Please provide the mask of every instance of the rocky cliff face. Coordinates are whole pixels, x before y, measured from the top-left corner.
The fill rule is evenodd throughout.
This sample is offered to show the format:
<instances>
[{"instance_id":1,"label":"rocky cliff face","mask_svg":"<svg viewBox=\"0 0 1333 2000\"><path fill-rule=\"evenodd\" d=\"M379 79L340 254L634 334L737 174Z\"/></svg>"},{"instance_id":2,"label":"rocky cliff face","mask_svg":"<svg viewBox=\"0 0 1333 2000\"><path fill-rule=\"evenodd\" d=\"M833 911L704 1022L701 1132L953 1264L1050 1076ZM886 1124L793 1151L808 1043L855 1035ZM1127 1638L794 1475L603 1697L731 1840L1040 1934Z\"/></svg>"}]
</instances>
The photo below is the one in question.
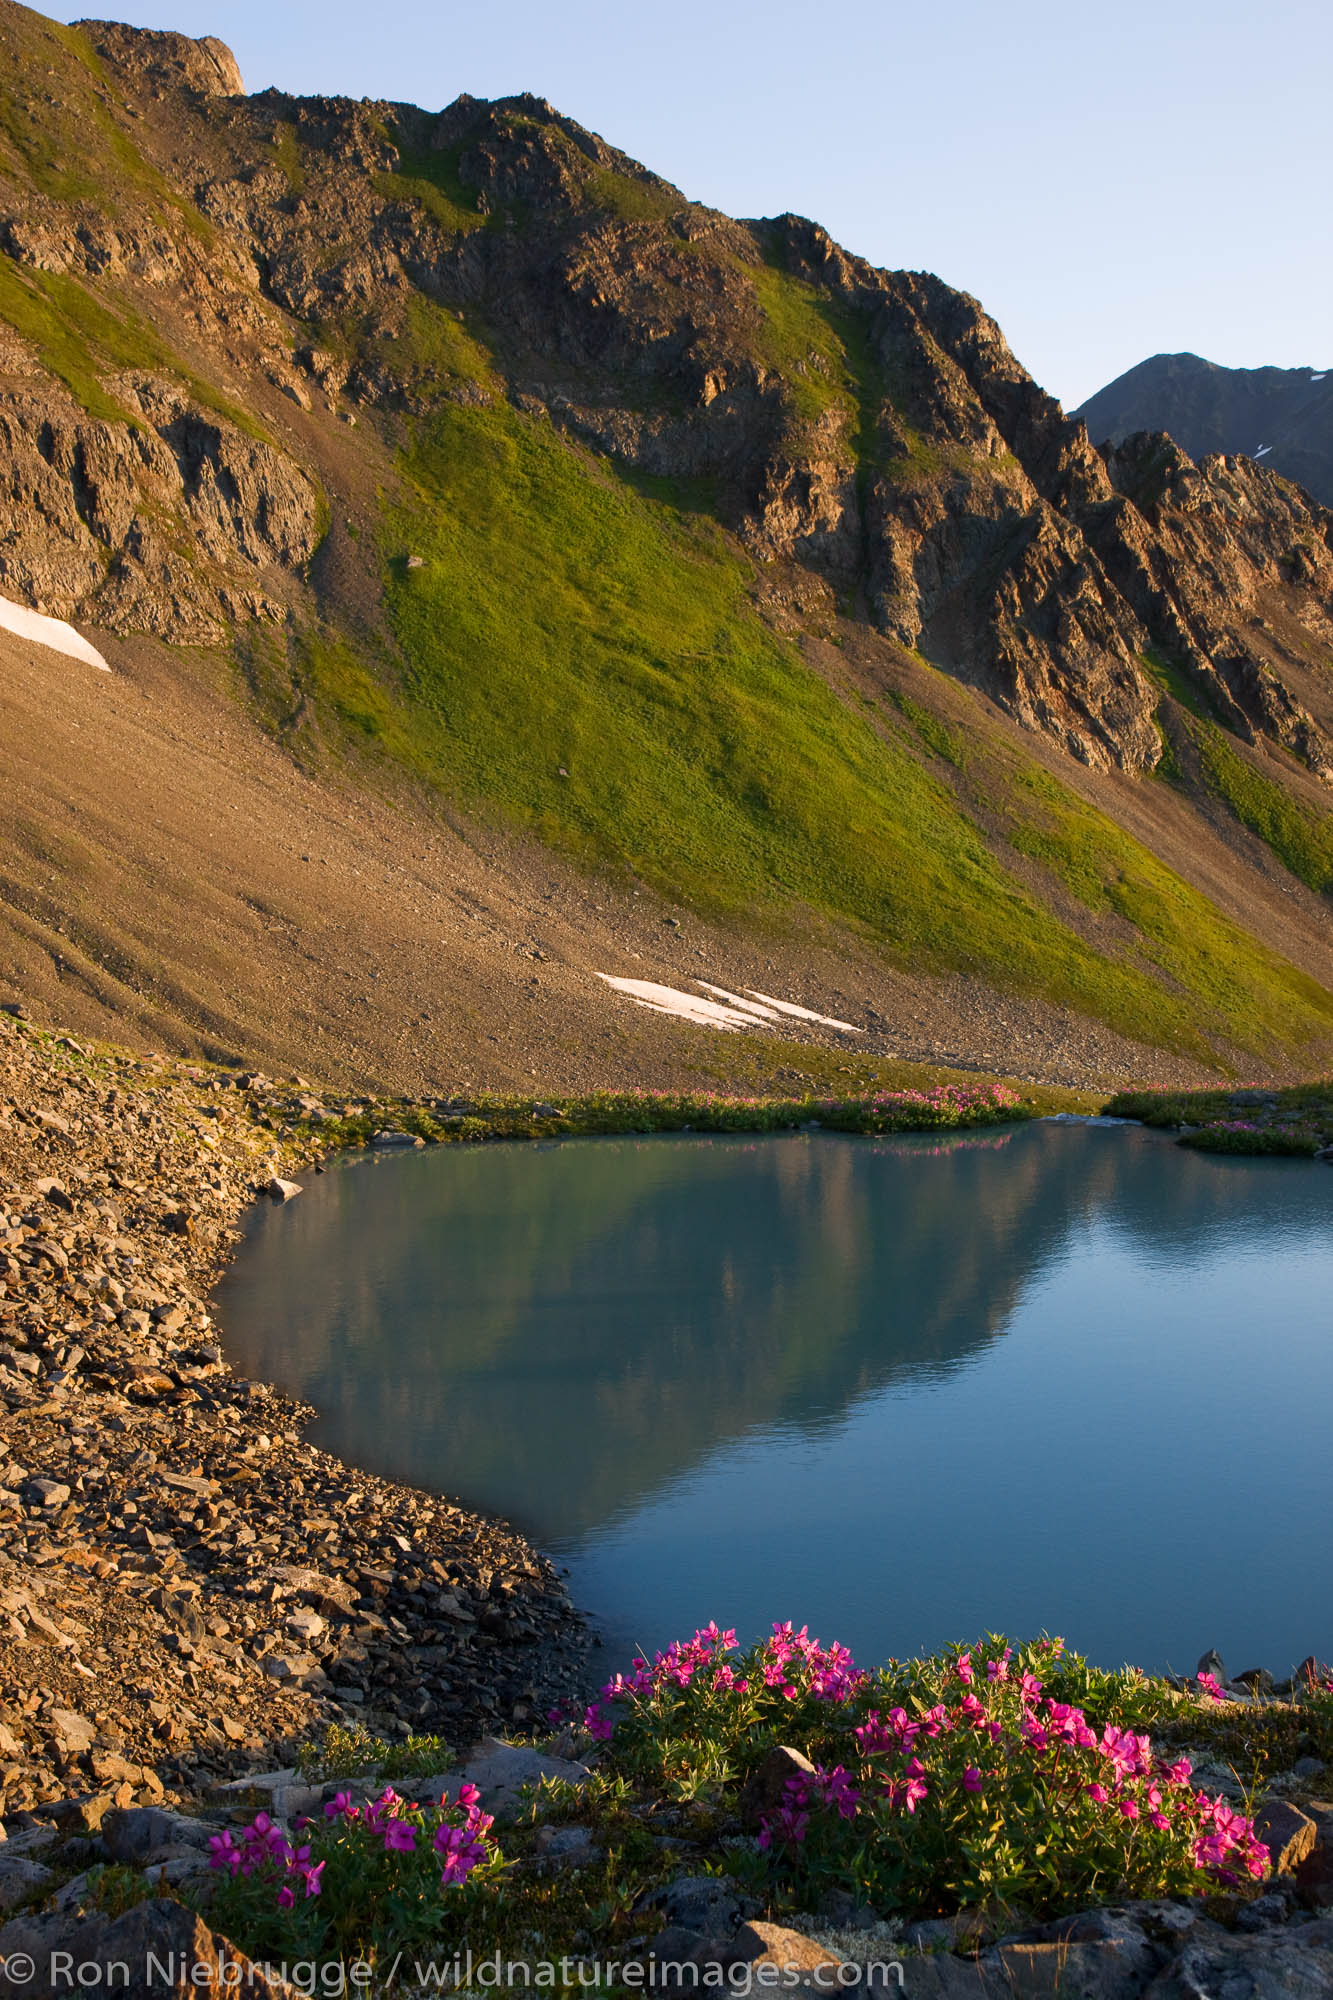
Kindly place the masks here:
<instances>
[{"instance_id":1,"label":"rocky cliff face","mask_svg":"<svg viewBox=\"0 0 1333 2000\"><path fill-rule=\"evenodd\" d=\"M1160 756L1152 658L1176 665L1243 735L1280 741L1326 778L1333 762L1308 667L1333 636L1333 516L1261 464L1213 456L1196 465L1164 437L1135 436L1103 450L1028 378L978 303L927 275L873 270L801 218L739 223L702 207L536 99L458 102L436 116L407 106L241 94L241 77L223 45L89 21L67 31L7 3L0 10L7 76L0 158L0 314L12 327L0 356L0 588L27 602L114 628L200 641L292 603L342 482L358 479L353 422L369 410L377 439L440 399L507 399L638 472L691 485L760 563L795 578L795 601L839 607L978 688L1088 765L1145 770ZM295 437L280 412L308 414Z\"/></svg>"}]
</instances>

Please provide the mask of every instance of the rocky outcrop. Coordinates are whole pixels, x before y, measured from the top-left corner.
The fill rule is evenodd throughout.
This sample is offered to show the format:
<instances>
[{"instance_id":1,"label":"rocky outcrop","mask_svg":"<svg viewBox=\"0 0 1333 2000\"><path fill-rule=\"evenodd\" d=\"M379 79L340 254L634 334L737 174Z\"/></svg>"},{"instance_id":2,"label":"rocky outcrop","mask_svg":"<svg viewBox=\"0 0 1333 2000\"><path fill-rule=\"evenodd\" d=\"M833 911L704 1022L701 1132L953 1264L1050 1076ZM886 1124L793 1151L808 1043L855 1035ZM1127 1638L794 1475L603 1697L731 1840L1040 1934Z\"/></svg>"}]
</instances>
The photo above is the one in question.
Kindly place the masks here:
<instances>
[{"instance_id":1,"label":"rocky outcrop","mask_svg":"<svg viewBox=\"0 0 1333 2000\"><path fill-rule=\"evenodd\" d=\"M225 623L281 613L281 603L265 586L274 572L296 572L311 558L319 539L319 501L314 485L282 452L190 401L170 379L121 374L108 385L128 413L125 423L94 420L52 390L0 394L0 592L60 618L81 618L120 632L147 632L176 643L212 643L224 637Z\"/></svg>"},{"instance_id":2,"label":"rocky outcrop","mask_svg":"<svg viewBox=\"0 0 1333 2000\"><path fill-rule=\"evenodd\" d=\"M160 94L183 88L204 97L239 96L245 90L240 68L231 50L214 35L193 39L180 33L131 27L122 23L89 19L74 23L87 37L97 54L105 61Z\"/></svg>"}]
</instances>

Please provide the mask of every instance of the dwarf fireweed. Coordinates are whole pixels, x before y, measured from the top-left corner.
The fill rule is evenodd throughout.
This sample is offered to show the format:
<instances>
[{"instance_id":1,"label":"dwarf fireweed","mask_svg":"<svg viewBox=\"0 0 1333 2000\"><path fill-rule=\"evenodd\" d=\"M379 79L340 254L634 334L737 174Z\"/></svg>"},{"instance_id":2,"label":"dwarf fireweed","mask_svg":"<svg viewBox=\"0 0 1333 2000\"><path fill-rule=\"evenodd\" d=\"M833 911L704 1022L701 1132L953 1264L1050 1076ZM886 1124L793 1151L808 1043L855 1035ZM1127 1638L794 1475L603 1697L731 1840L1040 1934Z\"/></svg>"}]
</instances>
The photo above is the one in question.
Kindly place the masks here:
<instances>
[{"instance_id":1,"label":"dwarf fireweed","mask_svg":"<svg viewBox=\"0 0 1333 2000\"><path fill-rule=\"evenodd\" d=\"M1054 1639L1015 1649L998 1640L865 1674L842 1646L824 1646L787 1623L751 1652L738 1655L735 1633L713 1625L609 1681L585 1717L611 1764L629 1776L668 1782L702 1755L725 1781L744 1782L779 1743L801 1750L814 1771L795 1771L758 1820L758 1847L772 1885L792 1895L839 1885L882 1909L947 1910L987 1903L1051 1912L1095 1900L1199 1893L1264 1877L1270 1861L1248 1818L1191 1786L1189 1762L1158 1757L1148 1734L1110 1719L1098 1725L1078 1704L1058 1697L1087 1670Z\"/></svg>"},{"instance_id":2,"label":"dwarf fireweed","mask_svg":"<svg viewBox=\"0 0 1333 2000\"><path fill-rule=\"evenodd\" d=\"M464 1783L455 1804L422 1805L402 1798L388 1785L378 1798L358 1804L346 1790L325 1804L321 1819L295 1822L291 1839L262 1811L238 1836L226 1830L210 1842L210 1866L221 1875L209 1906L217 1922L245 1939L249 1950L287 1954L298 1948L315 1956L359 1950L374 1931L382 1910L389 1902L421 1939L437 1938L448 1926L450 1907L474 1875L480 1881L493 1874L501 1858L491 1836L493 1818L481 1811L478 1788Z\"/></svg>"}]
</instances>

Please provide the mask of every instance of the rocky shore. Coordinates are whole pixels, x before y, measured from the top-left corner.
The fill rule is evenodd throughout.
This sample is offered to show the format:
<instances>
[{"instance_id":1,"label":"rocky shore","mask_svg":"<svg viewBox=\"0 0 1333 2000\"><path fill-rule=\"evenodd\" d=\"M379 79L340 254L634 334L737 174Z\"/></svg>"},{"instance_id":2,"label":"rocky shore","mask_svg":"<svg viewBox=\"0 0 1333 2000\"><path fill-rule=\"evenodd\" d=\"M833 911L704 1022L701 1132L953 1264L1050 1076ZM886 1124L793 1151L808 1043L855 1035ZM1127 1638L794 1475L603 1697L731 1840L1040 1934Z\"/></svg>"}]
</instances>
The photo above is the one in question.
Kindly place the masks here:
<instances>
[{"instance_id":1,"label":"rocky shore","mask_svg":"<svg viewBox=\"0 0 1333 2000\"><path fill-rule=\"evenodd\" d=\"M106 1807L153 1804L290 1762L295 1746L336 1724L363 1721L384 1738L429 1733L461 1746L491 1727L521 1727L582 1685L587 1636L552 1565L512 1530L430 1496L356 1472L300 1441L304 1411L270 1388L236 1379L222 1356L207 1301L244 1209L272 1180L315 1168L317 1143L296 1104L294 1126L283 1120L284 1093L263 1078L90 1048L0 1012L0 1816L7 1824L52 1802L81 1799L90 1826Z\"/></svg>"}]
</instances>

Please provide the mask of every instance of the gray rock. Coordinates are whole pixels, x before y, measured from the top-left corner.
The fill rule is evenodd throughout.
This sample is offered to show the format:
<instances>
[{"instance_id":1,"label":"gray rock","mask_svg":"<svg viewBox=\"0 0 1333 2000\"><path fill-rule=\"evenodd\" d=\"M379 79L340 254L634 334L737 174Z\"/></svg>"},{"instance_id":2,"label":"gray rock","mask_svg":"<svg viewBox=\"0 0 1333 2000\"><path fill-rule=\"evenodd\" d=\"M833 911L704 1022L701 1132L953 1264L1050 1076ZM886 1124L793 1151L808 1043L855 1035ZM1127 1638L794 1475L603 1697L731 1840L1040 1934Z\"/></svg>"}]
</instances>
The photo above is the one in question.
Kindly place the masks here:
<instances>
[{"instance_id":1,"label":"gray rock","mask_svg":"<svg viewBox=\"0 0 1333 2000\"><path fill-rule=\"evenodd\" d=\"M535 1836L534 1851L542 1861L554 1867L573 1868L583 1866L600 1856L603 1850L596 1845L593 1834L589 1828L577 1825L564 1826L548 1826L540 1828Z\"/></svg>"},{"instance_id":2,"label":"gray rock","mask_svg":"<svg viewBox=\"0 0 1333 2000\"><path fill-rule=\"evenodd\" d=\"M728 1936L736 1930L748 1912L744 1906L747 1900L736 1883L724 1877L681 1877L653 1894L648 1905L662 1910L667 1925L681 1928L712 1937Z\"/></svg>"},{"instance_id":3,"label":"gray rock","mask_svg":"<svg viewBox=\"0 0 1333 2000\"><path fill-rule=\"evenodd\" d=\"M297 2000L297 1990L262 1966L255 1965L221 1934L212 1932L197 1914L164 1897L140 1903L114 1919L99 1914L83 1919L61 1914L16 1920L0 1928L0 2000L38 2000L42 1995L73 1991L57 1953L69 1953L74 1966L83 1969L83 1992L112 1992L126 2000L232 2000L240 1993L248 2000ZM128 1977L116 1969L127 1966Z\"/></svg>"},{"instance_id":4,"label":"gray rock","mask_svg":"<svg viewBox=\"0 0 1333 2000\"><path fill-rule=\"evenodd\" d=\"M165 1851L186 1848L206 1852L209 1840L219 1831L216 1826L204 1821L157 1807L141 1807L107 1810L101 1824L102 1838L111 1860L127 1865L142 1865L161 1859Z\"/></svg>"},{"instance_id":5,"label":"gray rock","mask_svg":"<svg viewBox=\"0 0 1333 2000\"><path fill-rule=\"evenodd\" d=\"M10 1910L50 1882L54 1877L51 1869L22 1855L6 1854L0 1856L0 1910Z\"/></svg>"},{"instance_id":6,"label":"gray rock","mask_svg":"<svg viewBox=\"0 0 1333 2000\"><path fill-rule=\"evenodd\" d=\"M1225 1936L1189 1943L1179 1955L1144 1990L1145 2000L1328 2000L1333 1991L1333 1938L1317 1942L1308 1936L1315 1926L1294 1930L1287 1929L1252 1938Z\"/></svg>"},{"instance_id":7,"label":"gray rock","mask_svg":"<svg viewBox=\"0 0 1333 2000\"><path fill-rule=\"evenodd\" d=\"M265 1191L275 1202L284 1203L294 1198L304 1190L300 1185L275 1175L266 1183Z\"/></svg>"},{"instance_id":8,"label":"gray rock","mask_svg":"<svg viewBox=\"0 0 1333 2000\"><path fill-rule=\"evenodd\" d=\"M376 1148L385 1149L398 1147L411 1148L424 1148L424 1140L418 1135L400 1130L387 1128L376 1132L373 1136L372 1145Z\"/></svg>"},{"instance_id":9,"label":"gray rock","mask_svg":"<svg viewBox=\"0 0 1333 2000\"><path fill-rule=\"evenodd\" d=\"M1242 1905L1235 1918L1235 1929L1242 1934L1255 1934L1285 1923L1289 1914L1288 1902L1284 1896L1271 1893L1259 1897L1249 1903Z\"/></svg>"},{"instance_id":10,"label":"gray rock","mask_svg":"<svg viewBox=\"0 0 1333 2000\"><path fill-rule=\"evenodd\" d=\"M556 1779L581 1788L592 1774L586 1764L550 1756L494 1738L486 1738L470 1752L464 1765L423 1783L433 1795L455 1800L462 1783L475 1784L481 1792L483 1809L499 1818L508 1817L520 1804L523 1787L536 1789L543 1779Z\"/></svg>"}]
</instances>

